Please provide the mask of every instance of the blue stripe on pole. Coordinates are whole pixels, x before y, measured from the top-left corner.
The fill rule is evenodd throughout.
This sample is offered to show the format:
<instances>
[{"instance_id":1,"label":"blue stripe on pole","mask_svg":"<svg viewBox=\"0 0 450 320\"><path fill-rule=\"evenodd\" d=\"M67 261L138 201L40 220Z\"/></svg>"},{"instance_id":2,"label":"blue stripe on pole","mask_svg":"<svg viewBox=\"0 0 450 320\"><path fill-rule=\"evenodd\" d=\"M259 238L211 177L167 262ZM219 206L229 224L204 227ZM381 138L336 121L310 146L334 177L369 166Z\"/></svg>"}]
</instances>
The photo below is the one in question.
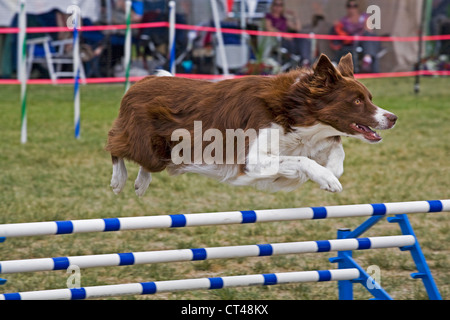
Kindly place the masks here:
<instances>
[{"instance_id":1,"label":"blue stripe on pole","mask_svg":"<svg viewBox=\"0 0 450 320\"><path fill-rule=\"evenodd\" d=\"M271 244L261 244L257 245L259 248L259 256L271 256L273 253L273 248Z\"/></svg>"},{"instance_id":2,"label":"blue stripe on pole","mask_svg":"<svg viewBox=\"0 0 450 320\"><path fill-rule=\"evenodd\" d=\"M71 295L71 300L79 300L86 299L86 290L83 288L72 288L74 289L70 289Z\"/></svg>"},{"instance_id":3,"label":"blue stripe on pole","mask_svg":"<svg viewBox=\"0 0 450 320\"><path fill-rule=\"evenodd\" d=\"M7 300L21 300L21 298L20 293L7 293L3 294L3 295L6 301Z\"/></svg>"},{"instance_id":4,"label":"blue stripe on pole","mask_svg":"<svg viewBox=\"0 0 450 320\"><path fill-rule=\"evenodd\" d=\"M79 90L79 79L80 73L79 69L78 69L75 75L74 92L74 99L77 95Z\"/></svg>"},{"instance_id":5,"label":"blue stripe on pole","mask_svg":"<svg viewBox=\"0 0 450 320\"><path fill-rule=\"evenodd\" d=\"M55 221L55 222L57 226L57 230L56 234L69 234L73 232L73 223L70 221Z\"/></svg>"},{"instance_id":6,"label":"blue stripe on pole","mask_svg":"<svg viewBox=\"0 0 450 320\"><path fill-rule=\"evenodd\" d=\"M331 243L327 240L323 240L319 241L316 241L317 247L318 245L318 251L316 252L327 252L331 250Z\"/></svg>"},{"instance_id":7,"label":"blue stripe on pole","mask_svg":"<svg viewBox=\"0 0 450 320\"><path fill-rule=\"evenodd\" d=\"M157 292L157 288L155 283L153 282L142 282L144 283L140 283L142 287L142 293L140 294L155 294Z\"/></svg>"},{"instance_id":8,"label":"blue stripe on pole","mask_svg":"<svg viewBox=\"0 0 450 320\"><path fill-rule=\"evenodd\" d=\"M379 204L371 204L371 205L373 208L373 216L380 215L385 215L387 211L386 208L385 204L381 203Z\"/></svg>"},{"instance_id":9,"label":"blue stripe on pole","mask_svg":"<svg viewBox=\"0 0 450 320\"><path fill-rule=\"evenodd\" d=\"M175 61L175 35L174 37L174 41L171 49L170 56L170 70L172 73L175 69L173 68L176 68Z\"/></svg>"},{"instance_id":10,"label":"blue stripe on pole","mask_svg":"<svg viewBox=\"0 0 450 320\"><path fill-rule=\"evenodd\" d=\"M78 71L77 69L75 74L74 93L74 100L77 99L77 95L79 99L79 84L80 70L78 67ZM74 135L76 139L80 138L80 115L78 115L78 117L75 122ZM78 32L75 25L74 32L74 42L78 40L76 40L78 33ZM80 63L82 63L81 60Z\"/></svg>"},{"instance_id":11,"label":"blue stripe on pole","mask_svg":"<svg viewBox=\"0 0 450 320\"><path fill-rule=\"evenodd\" d=\"M170 228L185 227L186 225L186 217L183 215L170 215L171 220L172 220Z\"/></svg>"},{"instance_id":12,"label":"blue stripe on pole","mask_svg":"<svg viewBox=\"0 0 450 320\"><path fill-rule=\"evenodd\" d=\"M223 288L224 284L224 282L222 278L220 277L216 277L214 278L208 278L210 282L210 288L208 289L219 289Z\"/></svg>"},{"instance_id":13,"label":"blue stripe on pole","mask_svg":"<svg viewBox=\"0 0 450 320\"><path fill-rule=\"evenodd\" d=\"M325 207L313 207L311 208L313 211L313 219L325 219L327 216L327 211Z\"/></svg>"},{"instance_id":14,"label":"blue stripe on pole","mask_svg":"<svg viewBox=\"0 0 450 320\"><path fill-rule=\"evenodd\" d=\"M371 242L369 238L359 238L357 239L358 243L358 250L363 250L372 248L371 247Z\"/></svg>"},{"instance_id":15,"label":"blue stripe on pole","mask_svg":"<svg viewBox=\"0 0 450 320\"><path fill-rule=\"evenodd\" d=\"M331 272L327 270L319 270L321 271L317 271L319 275L319 280L318 280L319 282L326 281L330 281L332 277Z\"/></svg>"},{"instance_id":16,"label":"blue stripe on pole","mask_svg":"<svg viewBox=\"0 0 450 320\"><path fill-rule=\"evenodd\" d=\"M277 278L275 274L263 274L264 280L264 285L273 285L277 284Z\"/></svg>"},{"instance_id":17,"label":"blue stripe on pole","mask_svg":"<svg viewBox=\"0 0 450 320\"><path fill-rule=\"evenodd\" d=\"M103 219L103 220L105 224L105 228L104 230L105 232L110 231L116 231L120 230L120 220L117 218L105 218L107 219Z\"/></svg>"},{"instance_id":18,"label":"blue stripe on pole","mask_svg":"<svg viewBox=\"0 0 450 320\"><path fill-rule=\"evenodd\" d=\"M429 212L441 212L443 209L443 205L441 201L437 200L433 200L429 201L426 202L428 202L430 207Z\"/></svg>"},{"instance_id":19,"label":"blue stripe on pole","mask_svg":"<svg viewBox=\"0 0 450 320\"><path fill-rule=\"evenodd\" d=\"M69 259L66 257L55 257L57 258L52 258L54 265L53 270L66 270L70 265Z\"/></svg>"},{"instance_id":20,"label":"blue stripe on pole","mask_svg":"<svg viewBox=\"0 0 450 320\"><path fill-rule=\"evenodd\" d=\"M73 29L73 45L75 45L76 40L77 42L78 34L78 29L77 22L78 22L77 20L78 16L75 16L75 19L73 19L73 24L74 22Z\"/></svg>"},{"instance_id":21,"label":"blue stripe on pole","mask_svg":"<svg viewBox=\"0 0 450 320\"><path fill-rule=\"evenodd\" d=\"M206 249L202 248L197 248L199 249L191 249L193 256L192 261L205 260L207 258L207 254Z\"/></svg>"},{"instance_id":22,"label":"blue stripe on pole","mask_svg":"<svg viewBox=\"0 0 450 320\"><path fill-rule=\"evenodd\" d=\"M251 210L249 211L241 211L242 217L242 224L249 223L255 223L257 219L257 215L256 215L255 211Z\"/></svg>"},{"instance_id":23,"label":"blue stripe on pole","mask_svg":"<svg viewBox=\"0 0 450 320\"><path fill-rule=\"evenodd\" d=\"M118 253L120 260L119 264L120 266L127 265L133 265L135 261L135 259L133 253Z\"/></svg>"},{"instance_id":24,"label":"blue stripe on pole","mask_svg":"<svg viewBox=\"0 0 450 320\"><path fill-rule=\"evenodd\" d=\"M74 132L75 138L79 138L80 136L80 119L78 119L78 121L76 123Z\"/></svg>"}]
</instances>

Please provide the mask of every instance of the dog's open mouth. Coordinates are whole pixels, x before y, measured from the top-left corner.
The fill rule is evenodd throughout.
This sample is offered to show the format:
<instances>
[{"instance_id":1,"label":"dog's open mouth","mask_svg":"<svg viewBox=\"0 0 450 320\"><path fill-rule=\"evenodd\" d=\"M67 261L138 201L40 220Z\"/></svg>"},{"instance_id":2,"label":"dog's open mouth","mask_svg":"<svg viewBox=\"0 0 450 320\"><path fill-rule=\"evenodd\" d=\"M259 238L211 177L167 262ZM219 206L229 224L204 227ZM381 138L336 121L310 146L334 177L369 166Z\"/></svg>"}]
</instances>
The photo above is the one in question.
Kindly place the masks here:
<instances>
[{"instance_id":1,"label":"dog's open mouth","mask_svg":"<svg viewBox=\"0 0 450 320\"><path fill-rule=\"evenodd\" d=\"M364 138L370 141L377 142L381 141L382 139L382 137L377 134L378 133L374 131L367 126L359 124L353 123L350 126L351 128L359 133L363 134Z\"/></svg>"}]
</instances>

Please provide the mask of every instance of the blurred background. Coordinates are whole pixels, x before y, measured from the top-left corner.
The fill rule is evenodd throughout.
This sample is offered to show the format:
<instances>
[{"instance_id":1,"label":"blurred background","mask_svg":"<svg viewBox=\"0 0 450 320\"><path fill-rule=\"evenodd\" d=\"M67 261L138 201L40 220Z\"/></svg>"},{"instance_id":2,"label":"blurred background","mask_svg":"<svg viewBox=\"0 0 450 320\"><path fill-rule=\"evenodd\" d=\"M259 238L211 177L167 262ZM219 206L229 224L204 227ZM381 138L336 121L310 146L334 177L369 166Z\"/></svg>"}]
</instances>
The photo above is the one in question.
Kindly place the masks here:
<instances>
[{"instance_id":1,"label":"blurred background","mask_svg":"<svg viewBox=\"0 0 450 320\"><path fill-rule=\"evenodd\" d=\"M216 0L216 5L221 27L227 29L239 29L257 31L271 31L295 34L417 37L422 29L424 35L450 35L450 0L375 0L371 1L359 0ZM317 39L309 39L251 34L225 33L222 38L230 74L274 74L305 65L311 65L320 53L325 53L336 63L344 53L353 52L357 73L369 73L411 71L417 69L419 41L368 41ZM83 26L125 25L126 21L125 10L125 0L63 0L59 1L43 0L27 0L27 27L65 27L70 16L66 9L74 3L80 7ZM224 64L219 53L220 43L216 33L206 29L194 29L190 27L176 30L176 72L186 74L223 74ZM125 29L105 30L100 28L93 31L83 31L81 35L81 56L86 77L113 77L124 76L125 71L123 65ZM71 44L72 32L46 32L41 33L29 33L27 37L28 59L27 71L30 78L53 78L70 76L72 48ZM131 76L144 76L159 68L169 69L168 34L167 26L153 28L136 25L132 30ZM3 32L8 27L18 27L19 0L0 0L0 78L17 78L17 34ZM214 22L211 0L176 0L176 23L199 27L214 27ZM160 0L132 0L131 23L168 22L169 16L168 1ZM423 68L430 70L449 70L450 39L424 42L421 58ZM366 21L373 13L366 14L369 5L377 5L380 10L377 18L378 28L371 30L366 27Z\"/></svg>"},{"instance_id":2,"label":"blurred background","mask_svg":"<svg viewBox=\"0 0 450 320\"><path fill-rule=\"evenodd\" d=\"M222 28L223 48L231 75L275 74L313 63L320 53L326 53L335 63L345 52L352 52L360 81L372 92L374 103L398 115L399 121L395 128L382 133L383 142L372 146L350 138L342 138L346 155L344 175L340 179L345 191L337 194L326 193L311 182L292 192L267 193L251 187L233 187L200 175L186 174L174 177L165 172L154 173L152 183L145 196L136 198L133 181L140 167L128 164L129 181L120 196L110 190L111 156L104 148L111 125L116 118L124 92L126 20L126 0L26 0L27 23L26 66L30 86L19 85L17 69L19 0L0 0L0 150L0 224L41 221L53 221L120 217L305 207L443 199L449 199L450 181L450 127L449 56L449 0L380 0L364 1L334 0L225 0L176 0L175 67L182 77L222 79L224 70L216 24ZM194 248L333 239L338 228L356 228L366 219L356 218L319 220L119 232L83 233L57 237L8 238L1 246L0 261L6 260ZM247 274L329 269L335 267L328 261L335 253L229 259L87 269L82 271L81 286ZM130 75L136 80L159 68L170 69L168 1L147 0L131 2L130 22L132 27ZM338 299L336 283L320 283L166 293L155 296L137 296L129 299L263 300ZM450 299L450 217L447 213L413 214L410 219L443 299ZM409 278L416 268L408 252L392 248L384 250L363 250L353 256L365 267L377 264L382 271L382 286L394 299L417 300L429 298L421 281ZM61 270L53 272L25 273L7 275L8 282L0 287L0 293L66 287L68 274ZM66 26L72 15L66 9L75 3L80 8L83 28L79 34L83 76L91 80L79 87L73 80L73 32ZM367 236L399 235L398 225L380 221ZM430 72L421 78L420 91L413 92L414 71L419 68ZM372 297L362 286L355 286L355 299L368 299ZM419 45L420 33L439 36ZM371 4L380 7L379 16L365 13ZM22 140L24 128L28 128L28 140ZM367 28L368 20L380 29ZM364 36L364 42L347 36ZM79 128L82 136L73 135ZM406 72L399 78L395 72ZM213 7L217 9L214 20Z\"/></svg>"}]
</instances>

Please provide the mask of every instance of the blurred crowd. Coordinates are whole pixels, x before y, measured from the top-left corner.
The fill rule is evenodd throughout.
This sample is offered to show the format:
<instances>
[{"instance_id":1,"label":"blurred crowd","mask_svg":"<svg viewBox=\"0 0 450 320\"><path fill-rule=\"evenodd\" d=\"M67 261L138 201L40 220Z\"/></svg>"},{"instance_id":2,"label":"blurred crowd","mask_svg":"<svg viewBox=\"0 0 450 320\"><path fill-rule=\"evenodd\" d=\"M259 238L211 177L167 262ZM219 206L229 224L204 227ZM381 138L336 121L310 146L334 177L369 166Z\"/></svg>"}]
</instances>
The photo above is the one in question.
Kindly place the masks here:
<instances>
[{"instance_id":1,"label":"blurred crowd","mask_svg":"<svg viewBox=\"0 0 450 320\"><path fill-rule=\"evenodd\" d=\"M390 34L378 34L368 28L366 22L369 17L360 0L341 0L341 5L345 8L341 17L334 21L328 21L324 12L324 0L313 1L311 6L305 7L309 12L310 20L299 19L298 7L293 6L294 1L276 0L247 1L243 7L240 1L218 0L221 26L225 28L243 29L291 33L317 33L325 27L328 34L369 36ZM301 66L311 65L320 52L325 49L312 39L277 37L245 36L225 33L223 39L231 72L239 74L273 74ZM125 71L123 65L125 30L117 30L81 32L81 56L86 77L102 77L123 76ZM182 73L223 73L223 64L218 57L218 40L214 33L202 31L176 30L176 70ZM159 68L168 69L168 27L132 29L132 75L146 75ZM388 51L379 41L327 40L325 45L334 62L348 52L353 53L355 67L357 72L371 73L380 71L380 60ZM49 77L49 68L45 61L45 41L51 47L50 58L64 56L70 59L72 52L71 42L57 42L74 36L69 32L28 33L27 40L44 39L34 47L29 69L30 77ZM125 0L79 0L83 26L126 24ZM41 10L27 11L27 26L65 26L71 15L64 9L74 2L69 0L61 1L39 0ZM208 0L178 0L176 8L176 23L204 26L214 26ZM168 21L168 0L132 0L131 23L138 23ZM1 78L11 78L16 76L17 49L17 34L0 34ZM428 29L430 34L450 34L449 14L450 0L434 0ZM17 0L0 0L0 8L12 10L10 20L0 13L0 27L18 26ZM431 51L436 56L450 56L449 41L437 41ZM57 51L56 45L65 44ZM70 69L71 65L61 66Z\"/></svg>"}]
</instances>

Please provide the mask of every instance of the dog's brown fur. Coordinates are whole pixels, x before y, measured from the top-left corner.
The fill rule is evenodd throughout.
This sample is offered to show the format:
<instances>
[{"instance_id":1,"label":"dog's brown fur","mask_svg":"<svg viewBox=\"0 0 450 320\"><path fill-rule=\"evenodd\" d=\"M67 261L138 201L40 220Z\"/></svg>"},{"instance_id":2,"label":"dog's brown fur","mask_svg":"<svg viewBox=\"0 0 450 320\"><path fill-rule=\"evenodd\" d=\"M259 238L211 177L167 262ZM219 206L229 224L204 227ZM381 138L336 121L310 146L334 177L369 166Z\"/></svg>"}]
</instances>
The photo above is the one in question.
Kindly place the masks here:
<instances>
[{"instance_id":1,"label":"dog's brown fur","mask_svg":"<svg viewBox=\"0 0 450 320\"><path fill-rule=\"evenodd\" d=\"M379 108L372 103L372 96L365 86L354 79L352 58L350 54L342 58L336 69L324 54L312 69L299 69L273 77L253 76L221 81L217 83L172 77L163 77L149 76L133 85L122 99L119 115L109 133L106 150L110 152L114 163L118 158L131 160L139 164L148 172L159 172L171 164L171 150L180 141L171 141L172 133L177 129L186 129L194 136L194 121L202 121L202 129L205 131L211 128L219 129L225 135L226 129L256 129L267 128L274 124L281 127L285 134L299 128L322 124L332 127L342 134L351 136L365 133L354 129L354 124L383 129L392 127L397 119L393 114L386 114L389 123L380 127L374 116ZM245 165L241 165L240 172L245 172Z\"/></svg>"},{"instance_id":2,"label":"dog's brown fur","mask_svg":"<svg viewBox=\"0 0 450 320\"><path fill-rule=\"evenodd\" d=\"M170 160L171 148L179 141L171 141L171 135L174 130L181 128L187 129L193 134L193 122L202 120L203 130L215 128L225 132L226 129L258 129L268 127L272 121L282 126L287 132L296 126L310 126L320 121L331 124L337 122L335 114L337 107L331 109L330 105L337 101L348 100L348 89L333 90L338 85L354 86L354 91L363 91L362 85L353 81L345 81L344 76L353 78L353 65L349 66L352 56L344 57L336 71L326 56L322 56L314 69L300 69L274 77L252 76L214 83L210 82L171 77L163 77L149 76L133 85L122 99L119 116L110 131L106 149L115 157L133 160L151 172L163 171ZM369 100L369 94L366 88L365 99ZM352 114L356 110L347 110L346 114Z\"/></svg>"}]
</instances>

